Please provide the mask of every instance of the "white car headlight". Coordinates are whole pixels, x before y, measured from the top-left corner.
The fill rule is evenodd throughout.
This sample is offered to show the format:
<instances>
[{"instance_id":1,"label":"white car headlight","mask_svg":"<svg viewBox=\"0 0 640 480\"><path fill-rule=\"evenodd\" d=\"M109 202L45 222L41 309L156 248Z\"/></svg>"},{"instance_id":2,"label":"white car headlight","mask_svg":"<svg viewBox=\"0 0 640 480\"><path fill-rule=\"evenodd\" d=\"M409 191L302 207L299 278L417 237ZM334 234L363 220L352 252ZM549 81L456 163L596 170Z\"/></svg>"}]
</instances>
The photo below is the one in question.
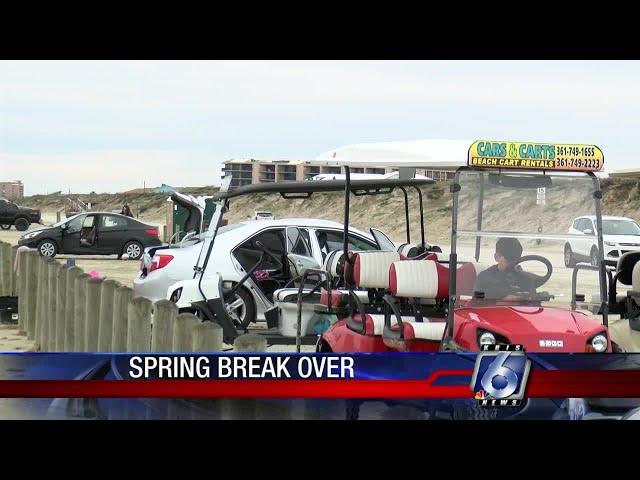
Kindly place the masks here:
<instances>
[{"instance_id":1,"label":"white car headlight","mask_svg":"<svg viewBox=\"0 0 640 480\"><path fill-rule=\"evenodd\" d=\"M490 332L486 331L480 335L479 339L479 343L481 346L484 345L492 345L496 344L496 340L495 335Z\"/></svg>"},{"instance_id":2,"label":"white car headlight","mask_svg":"<svg viewBox=\"0 0 640 480\"><path fill-rule=\"evenodd\" d=\"M607 246L615 246L616 244L616 242L606 241L603 243Z\"/></svg>"},{"instance_id":3,"label":"white car headlight","mask_svg":"<svg viewBox=\"0 0 640 480\"><path fill-rule=\"evenodd\" d=\"M591 346L593 347L594 351L600 353L606 351L606 350L608 346L608 342L607 337L603 334L598 334L591 339Z\"/></svg>"},{"instance_id":4,"label":"white car headlight","mask_svg":"<svg viewBox=\"0 0 640 480\"><path fill-rule=\"evenodd\" d=\"M25 239L29 239L33 238L37 236L42 232L39 231L34 231L36 232L31 232L26 234L21 238Z\"/></svg>"}]
</instances>

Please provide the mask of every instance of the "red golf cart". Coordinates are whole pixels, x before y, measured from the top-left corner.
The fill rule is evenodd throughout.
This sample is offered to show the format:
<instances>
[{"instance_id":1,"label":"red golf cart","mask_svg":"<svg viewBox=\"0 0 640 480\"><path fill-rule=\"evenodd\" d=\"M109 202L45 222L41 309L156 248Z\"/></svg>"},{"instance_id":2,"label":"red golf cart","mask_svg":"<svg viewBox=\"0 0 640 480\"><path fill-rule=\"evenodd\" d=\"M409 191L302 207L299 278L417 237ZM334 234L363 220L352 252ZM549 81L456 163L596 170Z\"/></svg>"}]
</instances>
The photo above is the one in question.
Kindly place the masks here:
<instances>
[{"instance_id":1,"label":"red golf cart","mask_svg":"<svg viewBox=\"0 0 640 480\"><path fill-rule=\"evenodd\" d=\"M459 167L450 186L452 194L452 219L450 255L430 252L409 259L397 252L353 252L344 247L342 264L331 273L348 288L334 289L330 278L321 296L321 304L338 319L320 336L317 347L318 352L453 351L479 351L484 344L522 344L527 352L611 352L614 347L608 333L607 272L604 264L599 180L594 173L602 169L604 161L601 150L596 146L477 141L469 148L467 165ZM596 240L600 265L577 264L571 268L564 267L563 248L567 240L589 242ZM567 234L568 220L579 215L595 215L597 232L587 230L581 234ZM522 254L501 265L495 244L503 237L521 246ZM482 289L487 281L478 281L479 276L506 283L509 295L496 295ZM597 317L588 311L590 298L597 302ZM346 208L345 229L350 224Z\"/></svg>"}]
</instances>

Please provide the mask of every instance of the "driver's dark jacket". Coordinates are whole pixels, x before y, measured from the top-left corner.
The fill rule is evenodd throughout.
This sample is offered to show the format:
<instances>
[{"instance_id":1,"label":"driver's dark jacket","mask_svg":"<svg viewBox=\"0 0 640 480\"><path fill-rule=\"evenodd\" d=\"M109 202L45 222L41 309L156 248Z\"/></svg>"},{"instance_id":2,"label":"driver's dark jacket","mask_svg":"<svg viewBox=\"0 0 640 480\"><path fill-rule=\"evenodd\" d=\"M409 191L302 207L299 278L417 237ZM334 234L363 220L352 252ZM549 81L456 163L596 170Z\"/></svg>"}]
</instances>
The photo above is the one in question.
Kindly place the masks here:
<instances>
[{"instance_id":1,"label":"driver's dark jacket","mask_svg":"<svg viewBox=\"0 0 640 480\"><path fill-rule=\"evenodd\" d=\"M531 292L530 280L522 270L517 267L517 271L509 267L504 271L499 271L497 264L480 273L477 277L474 287L474 297L476 292L480 292L484 293L484 298L496 300L502 299L508 295L523 292Z\"/></svg>"}]
</instances>

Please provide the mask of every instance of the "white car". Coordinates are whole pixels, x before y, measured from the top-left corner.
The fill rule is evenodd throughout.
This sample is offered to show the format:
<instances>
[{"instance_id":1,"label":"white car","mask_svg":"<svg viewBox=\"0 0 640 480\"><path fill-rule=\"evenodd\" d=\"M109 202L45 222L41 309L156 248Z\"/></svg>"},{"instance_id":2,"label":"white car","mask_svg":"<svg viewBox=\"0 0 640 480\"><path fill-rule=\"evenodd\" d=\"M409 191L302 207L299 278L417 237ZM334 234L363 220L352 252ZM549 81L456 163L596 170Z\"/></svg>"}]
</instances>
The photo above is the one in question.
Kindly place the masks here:
<instances>
[{"instance_id":1,"label":"white car","mask_svg":"<svg viewBox=\"0 0 640 480\"><path fill-rule=\"evenodd\" d=\"M340 223L324 220L303 218L298 219L263 220L257 221L250 220L224 226L218 229L209 263L205 272L205 277L220 274L227 287L241 281L245 275L256 263L260 263L253 275L234 294L236 298L225 299L242 325L247 325L254 320L264 320L264 312L273 306L273 292L285 286L291 279L270 255L284 258L286 227L298 227L312 251L294 252L303 257L309 257L309 264L322 265L328 252L343 249L343 227ZM194 236L188 245L173 248L161 247L148 250L143 258L142 267L134 281L134 295L148 298L153 301L166 298L168 289L171 285L194 277L194 269L200 255L205 255L201 248L205 242ZM379 250L378 241L383 249L394 249L393 244L382 232L372 229L371 235L352 228L348 242L350 250ZM262 247L266 247L269 254L264 254Z\"/></svg>"},{"instance_id":2,"label":"white car","mask_svg":"<svg viewBox=\"0 0 640 480\"><path fill-rule=\"evenodd\" d=\"M635 221L627 217L609 216L602 216L602 232L604 248L604 259L606 265L616 265L620 256L629 251L640 251L640 228ZM582 216L574 219L569 230L570 234L584 235L585 239L572 239L565 244L564 251L564 258L565 266L572 267L578 262L583 261L588 262L595 266L598 262L597 231L595 224L595 216Z\"/></svg>"}]
</instances>

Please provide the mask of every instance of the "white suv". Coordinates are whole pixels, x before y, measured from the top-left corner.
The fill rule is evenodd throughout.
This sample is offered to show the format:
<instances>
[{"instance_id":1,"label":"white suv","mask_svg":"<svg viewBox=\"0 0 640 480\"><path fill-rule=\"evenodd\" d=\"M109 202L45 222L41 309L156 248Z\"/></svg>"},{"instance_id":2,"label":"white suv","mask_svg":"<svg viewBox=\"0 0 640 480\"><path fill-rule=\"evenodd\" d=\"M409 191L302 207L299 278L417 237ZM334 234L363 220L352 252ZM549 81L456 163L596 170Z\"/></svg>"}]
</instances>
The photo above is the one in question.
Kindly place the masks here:
<instances>
[{"instance_id":1,"label":"white suv","mask_svg":"<svg viewBox=\"0 0 640 480\"><path fill-rule=\"evenodd\" d=\"M640 228L636 222L630 218L613 216L603 216L602 221L605 265L616 265L620 256L629 251L640 251ZM570 234L585 235L585 239L571 239L564 246L564 261L566 267L573 267L576 262L583 261L589 262L593 265L598 265L598 256L595 221L595 216L585 216L574 219L569 230Z\"/></svg>"}]
</instances>

